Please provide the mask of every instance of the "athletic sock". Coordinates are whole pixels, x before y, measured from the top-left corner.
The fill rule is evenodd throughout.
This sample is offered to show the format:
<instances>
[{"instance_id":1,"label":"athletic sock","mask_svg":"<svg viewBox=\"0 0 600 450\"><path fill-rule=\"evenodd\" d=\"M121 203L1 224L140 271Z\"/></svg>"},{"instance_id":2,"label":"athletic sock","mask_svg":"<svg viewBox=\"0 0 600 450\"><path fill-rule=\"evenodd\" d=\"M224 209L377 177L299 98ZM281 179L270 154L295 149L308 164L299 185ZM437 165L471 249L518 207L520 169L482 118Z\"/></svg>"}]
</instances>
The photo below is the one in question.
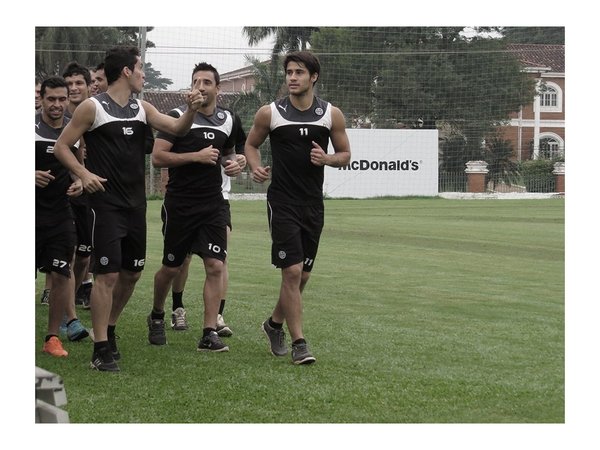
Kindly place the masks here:
<instances>
[{"instance_id":1,"label":"athletic sock","mask_svg":"<svg viewBox=\"0 0 600 450\"><path fill-rule=\"evenodd\" d=\"M102 349L109 348L109 342L107 341L97 341L99 342L94 342L94 352L98 352L102 350Z\"/></svg>"},{"instance_id":2,"label":"athletic sock","mask_svg":"<svg viewBox=\"0 0 600 450\"><path fill-rule=\"evenodd\" d=\"M67 327L72 323L77 320L78 320L77 317L67 322Z\"/></svg>"},{"instance_id":3,"label":"athletic sock","mask_svg":"<svg viewBox=\"0 0 600 450\"><path fill-rule=\"evenodd\" d=\"M55 334L49 334L45 336L45 342L48 342L49 341L51 337L59 337Z\"/></svg>"},{"instance_id":4,"label":"athletic sock","mask_svg":"<svg viewBox=\"0 0 600 450\"><path fill-rule=\"evenodd\" d=\"M306 342L304 338L300 338L296 340L293 343L293 345L304 344L306 344Z\"/></svg>"},{"instance_id":5,"label":"athletic sock","mask_svg":"<svg viewBox=\"0 0 600 450\"><path fill-rule=\"evenodd\" d=\"M172 291L172 310L174 311L178 308L184 308L183 301L183 291L179 292Z\"/></svg>"},{"instance_id":6,"label":"athletic sock","mask_svg":"<svg viewBox=\"0 0 600 450\"><path fill-rule=\"evenodd\" d=\"M164 311L157 311L153 308L151 312L151 319L156 320L164 320L164 315L165 315Z\"/></svg>"},{"instance_id":7,"label":"athletic sock","mask_svg":"<svg viewBox=\"0 0 600 450\"><path fill-rule=\"evenodd\" d=\"M215 332L217 331L213 328L209 327L203 329L203 337L209 336L210 332L215 331Z\"/></svg>"},{"instance_id":8,"label":"athletic sock","mask_svg":"<svg viewBox=\"0 0 600 450\"><path fill-rule=\"evenodd\" d=\"M270 317L268 322L271 327L275 329L282 329L283 325L283 323L278 323L273 321L272 318L273 317Z\"/></svg>"},{"instance_id":9,"label":"athletic sock","mask_svg":"<svg viewBox=\"0 0 600 450\"><path fill-rule=\"evenodd\" d=\"M115 333L116 325L108 325L107 330L107 335L109 339L115 336Z\"/></svg>"},{"instance_id":10,"label":"athletic sock","mask_svg":"<svg viewBox=\"0 0 600 450\"><path fill-rule=\"evenodd\" d=\"M223 313L223 312L225 305L225 301L226 301L225 299L221 299L219 310L218 314L222 315Z\"/></svg>"}]
</instances>

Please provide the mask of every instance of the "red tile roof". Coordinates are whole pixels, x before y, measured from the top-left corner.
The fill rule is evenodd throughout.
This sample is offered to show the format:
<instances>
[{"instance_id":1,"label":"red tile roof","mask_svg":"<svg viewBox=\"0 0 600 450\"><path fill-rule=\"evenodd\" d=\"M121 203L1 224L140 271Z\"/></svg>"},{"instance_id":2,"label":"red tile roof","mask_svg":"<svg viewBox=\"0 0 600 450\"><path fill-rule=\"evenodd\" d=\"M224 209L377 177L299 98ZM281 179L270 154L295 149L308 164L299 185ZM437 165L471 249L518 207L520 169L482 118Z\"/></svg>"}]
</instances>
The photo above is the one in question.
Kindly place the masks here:
<instances>
[{"instance_id":1,"label":"red tile roof","mask_svg":"<svg viewBox=\"0 0 600 450\"><path fill-rule=\"evenodd\" d=\"M525 66L530 67L549 67L552 72L565 73L565 45L531 44L510 44L506 47L510 52L514 53Z\"/></svg>"}]
</instances>

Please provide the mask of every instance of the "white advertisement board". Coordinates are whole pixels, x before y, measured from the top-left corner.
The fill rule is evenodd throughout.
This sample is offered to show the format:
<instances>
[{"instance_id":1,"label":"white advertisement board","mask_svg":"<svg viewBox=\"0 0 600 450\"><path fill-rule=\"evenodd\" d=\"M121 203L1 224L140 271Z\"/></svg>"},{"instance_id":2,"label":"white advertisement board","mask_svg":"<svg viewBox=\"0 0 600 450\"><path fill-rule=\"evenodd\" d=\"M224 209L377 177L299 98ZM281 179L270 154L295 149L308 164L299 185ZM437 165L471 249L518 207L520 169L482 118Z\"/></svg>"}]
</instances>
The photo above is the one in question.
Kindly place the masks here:
<instances>
[{"instance_id":1,"label":"white advertisement board","mask_svg":"<svg viewBox=\"0 0 600 450\"><path fill-rule=\"evenodd\" d=\"M353 198L364 198L386 196L438 196L438 130L347 129L352 155L351 163L347 167L339 168L325 167L324 193L327 197L334 198L348 197Z\"/></svg>"}]
</instances>

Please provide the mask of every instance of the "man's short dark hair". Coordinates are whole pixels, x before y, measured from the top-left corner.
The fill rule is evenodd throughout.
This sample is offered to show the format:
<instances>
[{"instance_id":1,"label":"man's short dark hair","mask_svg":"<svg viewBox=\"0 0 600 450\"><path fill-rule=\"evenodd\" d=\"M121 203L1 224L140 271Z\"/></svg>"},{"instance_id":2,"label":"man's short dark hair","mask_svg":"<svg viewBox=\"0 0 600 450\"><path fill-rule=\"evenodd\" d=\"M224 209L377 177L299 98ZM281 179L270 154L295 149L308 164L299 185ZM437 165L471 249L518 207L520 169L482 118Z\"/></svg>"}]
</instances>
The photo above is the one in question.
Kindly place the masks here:
<instances>
[{"instance_id":1,"label":"man's short dark hair","mask_svg":"<svg viewBox=\"0 0 600 450\"><path fill-rule=\"evenodd\" d=\"M74 76L78 75L82 75L84 78L87 86L91 85L91 77L89 71L87 67L81 65L75 61L73 61L67 65L63 72L62 77L65 78Z\"/></svg>"},{"instance_id":2,"label":"man's short dark hair","mask_svg":"<svg viewBox=\"0 0 600 450\"><path fill-rule=\"evenodd\" d=\"M140 55L140 50L136 47L115 47L107 51L104 63L104 69L107 82L109 85L118 80L124 67L128 67L132 71L134 71L137 59Z\"/></svg>"},{"instance_id":3,"label":"man's short dark hair","mask_svg":"<svg viewBox=\"0 0 600 450\"><path fill-rule=\"evenodd\" d=\"M40 89L40 94L41 98L45 98L46 89L49 88L51 89L63 87L67 90L67 95L69 89L68 84L64 78L56 76L52 76L42 81Z\"/></svg>"},{"instance_id":4,"label":"man's short dark hair","mask_svg":"<svg viewBox=\"0 0 600 450\"><path fill-rule=\"evenodd\" d=\"M209 71L213 73L216 85L220 85L220 76L216 68L210 64L209 64L205 62L197 63L193 70L192 75L192 79L196 72L201 71Z\"/></svg>"},{"instance_id":5,"label":"man's short dark hair","mask_svg":"<svg viewBox=\"0 0 600 450\"><path fill-rule=\"evenodd\" d=\"M308 70L310 75L316 74L319 75L321 70L320 63L318 59L312 52L308 51L299 51L297 52L288 53L285 58L283 64L284 71L286 71L288 63L293 61L294 62L302 64ZM316 82L318 80L318 76Z\"/></svg>"}]
</instances>

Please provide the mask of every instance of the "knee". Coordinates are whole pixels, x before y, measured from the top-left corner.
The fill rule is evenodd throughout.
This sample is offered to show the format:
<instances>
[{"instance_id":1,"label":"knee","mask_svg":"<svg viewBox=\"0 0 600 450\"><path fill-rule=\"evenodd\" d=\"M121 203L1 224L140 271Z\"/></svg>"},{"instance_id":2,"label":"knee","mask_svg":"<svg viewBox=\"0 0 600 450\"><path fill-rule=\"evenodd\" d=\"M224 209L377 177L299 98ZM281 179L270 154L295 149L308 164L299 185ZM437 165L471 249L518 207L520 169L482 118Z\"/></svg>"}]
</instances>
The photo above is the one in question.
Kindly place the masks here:
<instances>
[{"instance_id":1,"label":"knee","mask_svg":"<svg viewBox=\"0 0 600 450\"><path fill-rule=\"evenodd\" d=\"M213 258L205 258L204 263L207 276L221 277L224 265L223 261Z\"/></svg>"}]
</instances>

